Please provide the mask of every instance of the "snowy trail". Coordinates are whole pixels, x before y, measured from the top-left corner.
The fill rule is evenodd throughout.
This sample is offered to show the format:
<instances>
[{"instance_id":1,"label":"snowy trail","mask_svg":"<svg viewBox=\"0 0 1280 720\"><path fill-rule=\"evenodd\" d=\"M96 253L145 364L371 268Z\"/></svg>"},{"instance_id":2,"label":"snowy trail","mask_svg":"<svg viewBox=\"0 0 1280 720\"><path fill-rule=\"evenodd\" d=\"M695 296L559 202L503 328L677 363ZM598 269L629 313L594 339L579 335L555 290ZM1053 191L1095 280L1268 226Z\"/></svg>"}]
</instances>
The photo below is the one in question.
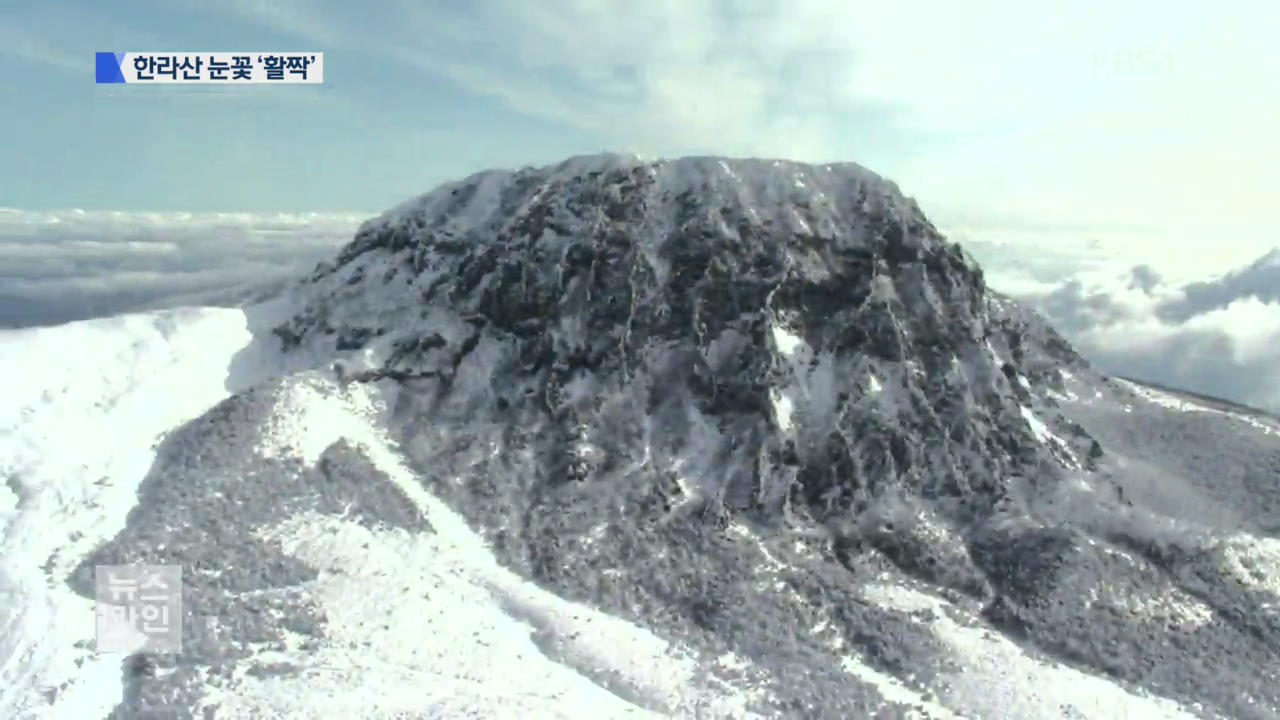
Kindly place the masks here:
<instances>
[{"instance_id":1,"label":"snowy trail","mask_svg":"<svg viewBox=\"0 0 1280 720\"><path fill-rule=\"evenodd\" d=\"M165 431L204 412L227 395L225 383L231 358L251 340L243 310L208 308L130 315L47 328L0 332L0 427L0 540L0 702L0 714L14 718L61 717L103 717L121 699L121 655L92 653L95 626L93 602L74 594L63 580L87 552L119 531L136 500L136 489L153 462L155 442Z\"/></svg>"}]
</instances>

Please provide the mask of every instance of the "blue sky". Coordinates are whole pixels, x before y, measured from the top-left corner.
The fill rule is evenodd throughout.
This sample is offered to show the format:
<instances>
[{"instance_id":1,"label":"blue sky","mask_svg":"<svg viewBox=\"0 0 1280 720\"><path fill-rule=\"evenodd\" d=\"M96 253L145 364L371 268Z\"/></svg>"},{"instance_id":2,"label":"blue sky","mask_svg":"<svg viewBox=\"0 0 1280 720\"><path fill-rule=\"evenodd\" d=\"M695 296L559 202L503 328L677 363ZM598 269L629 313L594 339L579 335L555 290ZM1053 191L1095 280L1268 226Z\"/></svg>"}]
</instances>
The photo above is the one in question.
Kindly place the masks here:
<instances>
[{"instance_id":1,"label":"blue sky","mask_svg":"<svg viewBox=\"0 0 1280 720\"><path fill-rule=\"evenodd\" d=\"M1191 241L1200 228L1232 227L1233 238L1273 237L1280 157L1274 130L1280 114L1280 71L1270 35L1280 12L1262 1L1185 4L1082 1L1060 9L1009 1L872 3L835 0L637 3L607 0L353 3L303 0L95 3L0 0L0 85L14 102L0 117L0 207L218 211L376 211L454 177L485 168L536 164L605 149L661 156L688 154L757 155L817 161L855 160L893 178L948 225L1087 231L1143 230L1155 245ZM97 51L318 51L327 54L324 86L218 89L94 86L93 53Z\"/></svg>"},{"instance_id":2,"label":"blue sky","mask_svg":"<svg viewBox=\"0 0 1280 720\"><path fill-rule=\"evenodd\" d=\"M109 7L66 1L64 4L0 0L0 19L16 18L9 31L0 31L8 52L0 50L0 83L20 98L20 112L0 116L5 137L16 141L0 150L0 206L129 210L303 211L304 210L375 210L448 178L494 164L542 162L593 147L588 133L513 111L445 79L387 59L376 48L336 47L261 23L251 15L210 9L214 4L128 2ZM224 88L95 87L89 62L94 50L319 50L327 53L327 84L311 86L224 89ZM16 43L3 35L24 33L26 44Z\"/></svg>"},{"instance_id":3,"label":"blue sky","mask_svg":"<svg viewBox=\"0 0 1280 720\"><path fill-rule=\"evenodd\" d=\"M610 150L657 156L709 154L859 162L897 181L945 231L978 255L994 287L1021 297L1048 299L1047 311L1081 347L1111 366L1208 392L1280 403L1275 307L1245 301L1168 326L1151 309L1179 294L1180 281L1247 264L1280 243L1280 57L1273 37L1280 9L1272 0L1171 3L1154 0L1077 0L1068 5L1017 0L739 0L521 0L340 2L333 0L143 0L105 5L67 0L0 0L0 299L0 327L65 321L294 275L350 238L359 220L441 183L482 169L554 162L569 155ZM324 86L201 88L95 86L93 53L100 51L323 51L326 61ZM1156 267L1165 282L1153 291L1131 281L1134 264Z\"/></svg>"}]
</instances>

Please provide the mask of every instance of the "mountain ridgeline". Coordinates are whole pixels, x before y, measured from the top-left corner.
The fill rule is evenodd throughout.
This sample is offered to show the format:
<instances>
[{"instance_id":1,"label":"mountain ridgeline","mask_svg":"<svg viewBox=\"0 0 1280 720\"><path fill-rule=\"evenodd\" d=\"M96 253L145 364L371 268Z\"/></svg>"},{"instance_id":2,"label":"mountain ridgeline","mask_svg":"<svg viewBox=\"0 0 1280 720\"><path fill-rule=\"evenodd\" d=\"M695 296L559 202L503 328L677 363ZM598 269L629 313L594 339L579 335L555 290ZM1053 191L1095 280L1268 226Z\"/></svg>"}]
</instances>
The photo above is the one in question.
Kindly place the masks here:
<instances>
[{"instance_id":1,"label":"mountain ridgeline","mask_svg":"<svg viewBox=\"0 0 1280 720\"><path fill-rule=\"evenodd\" d=\"M946 663L945 647L909 612L868 603L858 588L889 577L936 593L1039 651L1138 688L1259 718L1233 697L1267 692L1254 682L1278 629L1273 620L1248 630L1222 620L1239 643L1240 680L1216 681L1210 650L1179 642L1176 658L1143 661L1144 647L1165 647L1145 621L1111 618L1068 584L1071 577L1161 576L1165 554L1123 569L1094 541L1125 542L1039 511L1040 499L1107 466L1107 446L1062 410L1068 381L1118 393L1039 318L986 288L979 267L890 182L857 165L693 158L654 162L603 154L544 168L482 173L442 187L366 223L348 246L301 283L297 313L274 329L288 351L328 355L343 383L381 383L395 397L391 428L422 479L487 537L504 563L558 593L631 618L707 653L746 656L755 670L717 670L719 680L763 686L762 712L795 717L855 717L875 704L839 670L841 656L854 652L922 689ZM1101 483L1098 496L1122 506L1117 488Z\"/></svg>"}]
</instances>

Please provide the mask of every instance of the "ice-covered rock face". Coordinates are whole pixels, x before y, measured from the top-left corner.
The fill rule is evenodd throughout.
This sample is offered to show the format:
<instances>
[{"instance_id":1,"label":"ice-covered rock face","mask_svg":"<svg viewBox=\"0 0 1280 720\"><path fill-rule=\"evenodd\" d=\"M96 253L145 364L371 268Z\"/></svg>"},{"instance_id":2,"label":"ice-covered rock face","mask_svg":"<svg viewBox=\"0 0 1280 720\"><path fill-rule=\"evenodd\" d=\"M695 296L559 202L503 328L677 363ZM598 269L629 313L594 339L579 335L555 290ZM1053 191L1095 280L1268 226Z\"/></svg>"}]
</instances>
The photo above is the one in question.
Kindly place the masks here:
<instances>
[{"instance_id":1,"label":"ice-covered rock face","mask_svg":"<svg viewBox=\"0 0 1280 720\"><path fill-rule=\"evenodd\" d=\"M395 380L400 443L434 487L484 532L507 563L563 594L643 621L716 654L731 651L771 669L793 662L839 668L845 647L856 645L891 673L909 657L919 678L927 678L932 642L903 615L865 605L830 567L860 575L890 567L985 605L1012 593L1011 608L1051 580L1072 540L1025 521L1025 489L1094 463L1101 451L1082 428L1058 416L1046 394L1060 383L1059 368L1085 365L1054 332L985 289L980 269L889 182L858 166L701 158L651 162L610 155L574 159L550 168L484 173L450 184L366 223L333 263L322 265L301 289L302 309L275 331L287 346L340 357L336 368L346 382ZM758 680L779 692L776 711L820 717L789 703L819 697L832 718L856 716L867 708L841 671L782 680L785 671ZM795 635L795 627L833 626L836 637ZM1030 560L1016 547L1020 532L1029 536Z\"/></svg>"},{"instance_id":2,"label":"ice-covered rock face","mask_svg":"<svg viewBox=\"0 0 1280 720\"><path fill-rule=\"evenodd\" d=\"M684 505L718 518L737 511L776 521L789 511L819 522L849 523L886 489L932 500L957 520L988 515L1012 476L1048 473L1051 465L1087 462L1089 444L1057 449L1040 441L1022 414L1058 363L1078 360L1047 328L1029 335L1026 322L987 295L980 272L893 184L854 164L817 166L775 161L695 158L649 163L618 156L594 156L543 169L484 173L442 188L366 224L334 263L317 271L307 309L277 331L287 341L357 353L361 367L408 379L432 400L421 421L480 418L527 432L546 483L593 481L627 467L672 481L662 492L667 506Z\"/></svg>"}]
</instances>

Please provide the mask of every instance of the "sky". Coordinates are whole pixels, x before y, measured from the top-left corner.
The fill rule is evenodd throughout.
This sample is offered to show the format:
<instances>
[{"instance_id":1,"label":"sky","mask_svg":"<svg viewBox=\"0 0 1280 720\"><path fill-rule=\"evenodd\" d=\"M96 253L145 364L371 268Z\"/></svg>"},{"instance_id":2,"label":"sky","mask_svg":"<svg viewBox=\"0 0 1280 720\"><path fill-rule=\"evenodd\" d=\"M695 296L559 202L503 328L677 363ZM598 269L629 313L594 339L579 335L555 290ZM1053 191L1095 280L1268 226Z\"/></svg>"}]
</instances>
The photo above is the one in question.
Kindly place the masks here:
<instances>
[{"instance_id":1,"label":"sky","mask_svg":"<svg viewBox=\"0 0 1280 720\"><path fill-rule=\"evenodd\" d=\"M1083 232L1135 229L1186 244L1201 230L1275 231L1270 209L1280 187L1280 149L1273 130L1280 115L1280 55L1272 50L1280 7L1266 0L1183 3L1084 0L1062 7L1013 0L868 2L844 0L675 0L635 3L624 0L487 0L483 2L404 0L357 4L330 0L138 0L109 7L85 1L0 0L0 82L19 110L0 115L0 206L28 209L273 212L378 211L441 182L491 167L519 167L605 150L660 156L703 154L859 162L896 180L940 222L974 227L1074 229ZM327 82L319 87L187 88L94 86L94 51L324 51Z\"/></svg>"},{"instance_id":2,"label":"sky","mask_svg":"<svg viewBox=\"0 0 1280 720\"><path fill-rule=\"evenodd\" d=\"M548 164L572 155L609 151L664 157L699 154L858 162L896 181L945 232L979 258L993 287L1031 303L1107 371L1124 372L1280 408L1280 298L1252 291L1248 282L1280 283L1272 270L1229 280L1280 243L1280 54L1273 49L1280 5L1264 0L1182 3L1082 0L1070 3L819 0L542 0L338 2L334 0L136 0L107 7L77 0L0 0L0 134L0 327L49 324L193 298L226 302L246 288L294 276L348 239L360 220L446 182L487 168ZM324 51L324 85L228 88L94 85L96 51L135 52Z\"/></svg>"}]
</instances>

